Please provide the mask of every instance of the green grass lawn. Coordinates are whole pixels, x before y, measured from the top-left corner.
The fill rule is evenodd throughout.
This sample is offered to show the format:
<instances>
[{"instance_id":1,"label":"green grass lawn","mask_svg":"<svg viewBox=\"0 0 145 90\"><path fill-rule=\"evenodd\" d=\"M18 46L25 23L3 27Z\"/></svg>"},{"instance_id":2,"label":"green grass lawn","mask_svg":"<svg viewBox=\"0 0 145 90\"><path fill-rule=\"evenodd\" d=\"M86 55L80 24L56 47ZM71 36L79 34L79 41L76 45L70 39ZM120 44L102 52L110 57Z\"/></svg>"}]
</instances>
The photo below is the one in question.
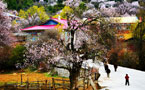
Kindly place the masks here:
<instances>
[{"instance_id":1,"label":"green grass lawn","mask_svg":"<svg viewBox=\"0 0 145 90\"><path fill-rule=\"evenodd\" d=\"M13 84L17 82L11 82L3 83L5 82L0 82L0 86L2 86L6 84Z\"/></svg>"},{"instance_id":2,"label":"green grass lawn","mask_svg":"<svg viewBox=\"0 0 145 90\"><path fill-rule=\"evenodd\" d=\"M69 77L64 77L58 76L58 74L53 75L50 73L47 72L43 74L47 77L51 77L62 78L67 78Z\"/></svg>"},{"instance_id":3,"label":"green grass lawn","mask_svg":"<svg viewBox=\"0 0 145 90\"><path fill-rule=\"evenodd\" d=\"M0 86L3 86L5 84L2 82L0 82Z\"/></svg>"}]
</instances>

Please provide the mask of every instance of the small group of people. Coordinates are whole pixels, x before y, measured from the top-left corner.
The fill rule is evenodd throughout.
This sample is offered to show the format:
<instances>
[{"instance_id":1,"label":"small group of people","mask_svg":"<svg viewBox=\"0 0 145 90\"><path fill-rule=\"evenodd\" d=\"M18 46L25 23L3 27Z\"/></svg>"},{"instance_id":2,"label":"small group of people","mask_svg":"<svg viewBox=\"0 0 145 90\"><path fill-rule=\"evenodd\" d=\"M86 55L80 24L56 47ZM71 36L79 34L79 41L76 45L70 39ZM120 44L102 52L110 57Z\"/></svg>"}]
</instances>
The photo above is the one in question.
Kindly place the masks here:
<instances>
[{"instance_id":1,"label":"small group of people","mask_svg":"<svg viewBox=\"0 0 145 90\"><path fill-rule=\"evenodd\" d=\"M109 76L111 72L111 70L109 68L107 60L105 63L104 61L104 67L107 74L108 79L110 76ZM129 83L129 75L127 73L125 76L125 85L129 85L127 86L131 85ZM117 64L114 64L114 70L116 73L118 66Z\"/></svg>"}]
</instances>

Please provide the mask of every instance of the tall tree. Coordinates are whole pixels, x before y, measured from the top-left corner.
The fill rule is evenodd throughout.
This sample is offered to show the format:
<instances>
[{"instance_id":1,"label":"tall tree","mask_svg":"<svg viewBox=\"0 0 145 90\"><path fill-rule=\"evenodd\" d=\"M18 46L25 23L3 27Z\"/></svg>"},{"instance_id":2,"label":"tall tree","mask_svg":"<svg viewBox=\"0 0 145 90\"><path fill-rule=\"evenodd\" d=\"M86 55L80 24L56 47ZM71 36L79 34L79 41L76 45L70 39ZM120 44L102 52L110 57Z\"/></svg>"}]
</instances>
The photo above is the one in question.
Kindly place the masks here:
<instances>
[{"instance_id":1,"label":"tall tree","mask_svg":"<svg viewBox=\"0 0 145 90\"><path fill-rule=\"evenodd\" d=\"M8 57L10 54L10 45L11 47L13 40L14 42L14 38L12 36L11 25L11 21L10 17L6 16L4 12L8 11L6 10L6 6L1 0L0 2L0 66L2 66L4 67L3 63L4 64L6 60L8 60L9 57ZM2 67L0 67L1 70Z\"/></svg>"},{"instance_id":2,"label":"tall tree","mask_svg":"<svg viewBox=\"0 0 145 90\"><path fill-rule=\"evenodd\" d=\"M69 78L70 80L70 88L71 90L75 90L79 87L77 87L78 79L82 65L83 61L84 61L90 58L93 59L97 56L103 59L105 56L107 52L107 48L102 43L99 42L99 39L103 37L100 33L101 32L103 33L105 29L101 30L102 29L97 27L102 26L101 27L106 25L102 23L99 16L95 15L94 11L93 13L92 11L92 16L87 16L89 17L84 20L82 18L83 14L79 15L77 13L79 9L73 5L72 6L74 7L70 7L74 11L71 13L64 13L67 15L65 15L67 19L67 24L68 26L64 31L69 33L69 39L67 42L65 41L61 38L61 34L56 30L52 30L47 32L45 36L44 34L42 38L40 41L30 44L27 44L27 50L28 50L26 54L27 57L25 65L35 65L39 63L41 61L43 61L50 65L54 67L63 68L68 70L70 74ZM94 28L92 29L90 28L93 21L96 22L98 22ZM65 63L65 65L64 65L59 63ZM108 33L110 32L106 32L104 33Z\"/></svg>"},{"instance_id":3,"label":"tall tree","mask_svg":"<svg viewBox=\"0 0 145 90\"><path fill-rule=\"evenodd\" d=\"M61 3L57 3L57 4L53 6L49 5L51 6L46 6L45 8L47 13L52 14L50 15L54 14L64 8L65 5Z\"/></svg>"},{"instance_id":4,"label":"tall tree","mask_svg":"<svg viewBox=\"0 0 145 90\"><path fill-rule=\"evenodd\" d=\"M6 6L1 0L0 3L0 46L6 45L10 45L11 41L13 41L11 35L12 37L11 33L11 29L10 31L11 25L11 21L10 17L6 16L4 13L6 10Z\"/></svg>"},{"instance_id":5,"label":"tall tree","mask_svg":"<svg viewBox=\"0 0 145 90\"><path fill-rule=\"evenodd\" d=\"M48 15L47 15L43 6L39 7L37 6L33 6L31 7L25 11L26 10L20 10L19 15L20 17L25 19L24 22L26 19L27 23L25 22L26 25L36 25L41 23L49 19Z\"/></svg>"},{"instance_id":6,"label":"tall tree","mask_svg":"<svg viewBox=\"0 0 145 90\"><path fill-rule=\"evenodd\" d=\"M137 49L139 60L139 67L141 70L145 70L145 65L144 67L145 63L145 59L144 61L145 55L145 46L144 48L145 40L145 11L144 13L145 8L141 8L143 9L140 9L140 14L139 12L138 16L140 19L140 21L137 25L133 33L134 34L135 44L136 42Z\"/></svg>"}]
</instances>

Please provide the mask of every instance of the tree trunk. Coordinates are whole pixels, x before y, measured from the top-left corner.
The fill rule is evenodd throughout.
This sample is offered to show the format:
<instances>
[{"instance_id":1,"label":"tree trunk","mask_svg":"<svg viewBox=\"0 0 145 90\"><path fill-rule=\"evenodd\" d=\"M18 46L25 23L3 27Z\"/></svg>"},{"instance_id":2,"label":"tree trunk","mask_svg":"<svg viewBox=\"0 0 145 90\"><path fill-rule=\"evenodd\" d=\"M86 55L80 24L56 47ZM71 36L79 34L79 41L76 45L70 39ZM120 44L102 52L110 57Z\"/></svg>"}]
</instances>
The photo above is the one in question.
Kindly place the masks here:
<instances>
[{"instance_id":1,"label":"tree trunk","mask_svg":"<svg viewBox=\"0 0 145 90\"><path fill-rule=\"evenodd\" d=\"M73 30L71 30L71 50L74 51L75 50L74 47L74 37L75 31Z\"/></svg>"},{"instance_id":2,"label":"tree trunk","mask_svg":"<svg viewBox=\"0 0 145 90\"><path fill-rule=\"evenodd\" d=\"M143 39L144 33L143 29L144 25L140 25L140 30L141 28L139 35L139 47L138 45L139 49L139 67L141 70L145 70L144 67L145 67L144 64L145 64L144 57L143 44Z\"/></svg>"},{"instance_id":3,"label":"tree trunk","mask_svg":"<svg viewBox=\"0 0 145 90\"><path fill-rule=\"evenodd\" d=\"M80 70L81 66L80 68L81 65L76 64L73 64L74 69L73 67L70 71L69 69L70 75L69 77L70 81L70 90L78 90L78 86L77 88L78 82L78 78L80 74ZM77 66L76 68L76 65L78 65ZM74 66L74 65L75 65L75 66Z\"/></svg>"},{"instance_id":4,"label":"tree trunk","mask_svg":"<svg viewBox=\"0 0 145 90\"><path fill-rule=\"evenodd\" d=\"M140 37L139 46L139 67L141 70L145 70L144 68L145 60L144 62L144 57L143 46L143 42L142 38L143 36Z\"/></svg>"}]
</instances>

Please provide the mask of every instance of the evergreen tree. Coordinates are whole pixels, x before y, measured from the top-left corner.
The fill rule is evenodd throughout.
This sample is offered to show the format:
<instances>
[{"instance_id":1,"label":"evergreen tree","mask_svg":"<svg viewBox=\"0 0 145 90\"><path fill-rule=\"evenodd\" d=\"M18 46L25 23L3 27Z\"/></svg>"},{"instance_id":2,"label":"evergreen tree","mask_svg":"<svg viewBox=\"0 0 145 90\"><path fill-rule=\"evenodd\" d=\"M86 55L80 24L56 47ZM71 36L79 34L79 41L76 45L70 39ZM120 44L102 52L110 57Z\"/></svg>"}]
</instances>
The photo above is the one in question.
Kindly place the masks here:
<instances>
[{"instance_id":1,"label":"evergreen tree","mask_svg":"<svg viewBox=\"0 0 145 90\"><path fill-rule=\"evenodd\" d=\"M34 1L32 0L3 0L7 3L8 9L16 10L25 9L29 7L30 6L32 6Z\"/></svg>"},{"instance_id":2,"label":"evergreen tree","mask_svg":"<svg viewBox=\"0 0 145 90\"><path fill-rule=\"evenodd\" d=\"M46 2L48 2L48 0L43 0Z\"/></svg>"},{"instance_id":3,"label":"evergreen tree","mask_svg":"<svg viewBox=\"0 0 145 90\"><path fill-rule=\"evenodd\" d=\"M134 42L136 46L139 60L139 69L144 70L145 70L145 59L144 61L145 55L145 49L144 45L145 41L145 14L144 9L140 9L140 14L139 12L138 16L141 20L142 21L138 23L133 33L134 35Z\"/></svg>"},{"instance_id":4,"label":"evergreen tree","mask_svg":"<svg viewBox=\"0 0 145 90\"><path fill-rule=\"evenodd\" d=\"M82 0L83 2L88 3L92 0Z\"/></svg>"}]
</instances>

